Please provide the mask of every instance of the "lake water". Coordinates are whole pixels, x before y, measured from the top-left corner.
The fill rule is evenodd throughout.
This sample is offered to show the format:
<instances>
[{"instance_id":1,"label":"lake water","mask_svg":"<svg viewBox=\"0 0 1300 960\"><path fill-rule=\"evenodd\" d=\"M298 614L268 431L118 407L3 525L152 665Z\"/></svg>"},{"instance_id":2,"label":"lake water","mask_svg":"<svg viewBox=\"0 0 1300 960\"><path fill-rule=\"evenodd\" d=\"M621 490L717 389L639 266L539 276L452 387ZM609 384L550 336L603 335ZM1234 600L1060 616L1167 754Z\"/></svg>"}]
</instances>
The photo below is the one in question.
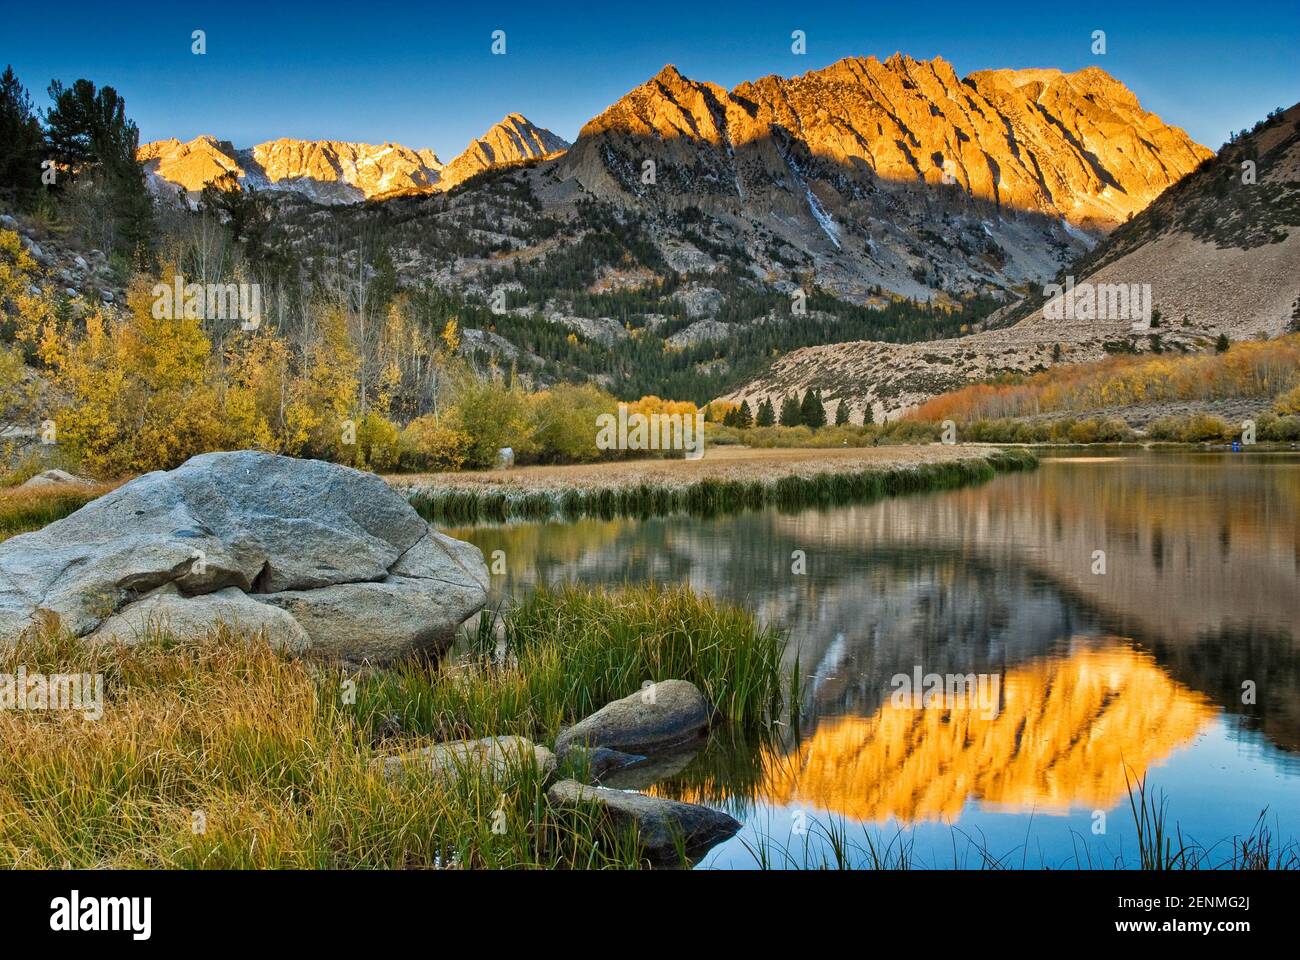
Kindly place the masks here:
<instances>
[{"instance_id":1,"label":"lake water","mask_svg":"<svg viewBox=\"0 0 1300 960\"><path fill-rule=\"evenodd\" d=\"M844 833L854 862L868 862L867 849L906 851L916 867L978 867L989 859L1011 867L1133 866L1138 858L1124 772L1167 796L1169 821L1224 860L1266 809L1266 823L1281 839L1300 837L1300 454L1122 452L1045 458L1036 472L1001 475L984 486L847 507L789 513L767 510L703 519L691 516L482 526L451 531L491 552L504 549L510 573L495 578L500 594L521 595L540 581L683 583L745 607L788 633L787 666L798 662L807 682L797 718L767 745L737 744L722 732L649 789L726 809L745 823L740 835L708 852L702 867L753 867L764 854L775 866L822 862L832 833ZM938 674L947 688L939 700L901 698L901 680ZM949 676L975 679L971 694L947 685Z\"/></svg>"}]
</instances>

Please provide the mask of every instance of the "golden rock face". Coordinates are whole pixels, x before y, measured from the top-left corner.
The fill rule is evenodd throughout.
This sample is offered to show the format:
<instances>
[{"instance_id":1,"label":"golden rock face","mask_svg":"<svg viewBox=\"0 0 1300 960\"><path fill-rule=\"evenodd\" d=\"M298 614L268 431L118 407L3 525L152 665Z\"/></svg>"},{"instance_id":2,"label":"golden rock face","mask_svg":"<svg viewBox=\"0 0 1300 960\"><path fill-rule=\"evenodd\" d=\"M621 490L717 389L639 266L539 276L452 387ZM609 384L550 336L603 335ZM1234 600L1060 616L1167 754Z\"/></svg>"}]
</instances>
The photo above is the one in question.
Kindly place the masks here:
<instances>
[{"instance_id":1,"label":"golden rock face","mask_svg":"<svg viewBox=\"0 0 1300 960\"><path fill-rule=\"evenodd\" d=\"M442 170L442 186L447 189L489 168L558 155L568 148L568 143L548 130L536 126L518 113L512 113L473 143Z\"/></svg>"},{"instance_id":2,"label":"golden rock face","mask_svg":"<svg viewBox=\"0 0 1300 960\"><path fill-rule=\"evenodd\" d=\"M230 172L237 177L244 177L244 171L236 159L233 146L206 135L185 143L172 139L147 143L138 148L137 157L148 169L159 177L187 191L194 192Z\"/></svg>"},{"instance_id":3,"label":"golden rock face","mask_svg":"<svg viewBox=\"0 0 1300 960\"><path fill-rule=\"evenodd\" d=\"M438 185L441 166L430 152L413 150L396 144L373 145L326 141L308 141L282 139L257 145L252 151L252 156L262 177L270 183L304 180L324 185L337 184L352 188L364 199L407 193L431 192Z\"/></svg>"},{"instance_id":4,"label":"golden rock face","mask_svg":"<svg viewBox=\"0 0 1300 960\"><path fill-rule=\"evenodd\" d=\"M1215 715L1208 700L1172 681L1149 657L1125 647L1080 650L1065 658L1014 668L1001 677L1002 702L995 718L975 705L952 709L899 707L887 702L874 716L827 719L790 755L769 757L761 797L776 804L809 806L860 821L919 821L956 818L969 799L1006 812L1062 813L1072 807L1108 809L1126 797L1125 770L1131 781L1190 741Z\"/></svg>"},{"instance_id":5,"label":"golden rock face","mask_svg":"<svg viewBox=\"0 0 1300 960\"><path fill-rule=\"evenodd\" d=\"M883 63L875 58L851 58L793 78L770 76L728 90L685 78L671 65L585 125L567 163L587 187L599 190L608 149L634 159L651 151L670 167L696 174L698 190L745 199L788 191L792 181L845 177L867 183L875 179L906 184L955 184L974 197L1016 209L1046 213L1085 227L1104 229L1125 221L1212 153L1146 110L1123 84L1094 66L1068 75L1058 70L998 70L977 72L962 80L941 57L925 63L897 54ZM855 191L846 185L837 191L849 198Z\"/></svg>"},{"instance_id":6,"label":"golden rock face","mask_svg":"<svg viewBox=\"0 0 1300 960\"><path fill-rule=\"evenodd\" d=\"M173 139L142 145L137 154L154 180L195 193L227 173L258 188L295 189L323 202L350 202L388 195L429 192L438 187L442 165L430 150L417 151L395 144L376 145L330 141L310 141L283 139L262 143L249 150L236 150L230 143L203 135L185 144Z\"/></svg>"},{"instance_id":7,"label":"golden rock face","mask_svg":"<svg viewBox=\"0 0 1300 960\"><path fill-rule=\"evenodd\" d=\"M445 167L432 151L388 143L380 145L327 140L302 140L283 138L259 144L248 150L236 150L231 143L203 135L185 144L173 139L143 144L137 154L155 180L195 192L228 173L259 188L290 189L327 204L443 191L488 168L562 154L568 143L516 113L494 126Z\"/></svg>"}]
</instances>

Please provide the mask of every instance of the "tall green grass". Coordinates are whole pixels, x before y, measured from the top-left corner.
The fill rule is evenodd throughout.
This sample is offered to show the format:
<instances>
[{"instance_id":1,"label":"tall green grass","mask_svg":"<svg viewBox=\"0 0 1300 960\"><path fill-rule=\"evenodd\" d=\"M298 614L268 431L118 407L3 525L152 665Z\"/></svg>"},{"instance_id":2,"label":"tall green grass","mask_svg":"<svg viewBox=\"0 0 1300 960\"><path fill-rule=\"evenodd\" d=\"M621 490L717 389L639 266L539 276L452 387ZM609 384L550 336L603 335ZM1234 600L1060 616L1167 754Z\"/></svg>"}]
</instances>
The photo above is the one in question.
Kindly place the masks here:
<instances>
[{"instance_id":1,"label":"tall green grass","mask_svg":"<svg viewBox=\"0 0 1300 960\"><path fill-rule=\"evenodd\" d=\"M647 681L679 677L695 681L736 725L756 724L776 707L780 637L756 627L750 615L679 590L644 588L604 594L573 589L541 594L508 617L499 632L489 620L468 642L466 656L441 664L412 662L391 671L347 676L282 657L261 640L217 628L206 641L179 643L159 633L133 646L92 646L47 631L0 650L0 672L98 673L104 676L106 704L99 721L67 712L0 710L0 867L327 868L636 868L646 863L633 837L585 811L555 811L545 802L546 776L527 758L497 776L488 767L447 783L414 765L406 776L389 781L371 762L377 756L414 749L435 740L519 733L548 744L562 726Z\"/></svg>"},{"instance_id":2,"label":"tall green grass","mask_svg":"<svg viewBox=\"0 0 1300 960\"><path fill-rule=\"evenodd\" d=\"M1295 840L1279 841L1266 819L1267 810L1262 810L1249 834L1232 838L1207 847L1184 837L1179 824L1170 822L1167 796L1149 790L1145 775L1130 780L1127 769L1125 773L1128 798L1135 829L1139 869L1150 871L1182 871L1203 869L1260 870L1285 871L1300 870L1300 844ZM1226 854L1221 850L1225 844L1230 848Z\"/></svg>"},{"instance_id":3,"label":"tall green grass","mask_svg":"<svg viewBox=\"0 0 1300 960\"><path fill-rule=\"evenodd\" d=\"M585 516L609 520L619 516L644 517L683 513L705 516L769 506L790 510L863 502L887 496L952 488L984 482L1000 472L1035 468L1037 460L1031 452L1018 450L994 452L964 460L888 469L819 472L807 475L790 475L774 480L737 480L708 478L687 484L671 485L642 483L628 487L572 488L560 493L537 491L518 493L497 489L450 488L417 492L410 503L429 521L451 524L502 522L511 519L543 520L555 517L574 519Z\"/></svg>"},{"instance_id":4,"label":"tall green grass","mask_svg":"<svg viewBox=\"0 0 1300 960\"><path fill-rule=\"evenodd\" d=\"M502 619L499 631L491 614L485 614L470 644L471 656L451 677L434 676L414 663L389 671L366 683L359 692L358 708L373 730L396 721L404 729L441 739L512 733L550 742L560 730L612 700L637 692L645 682L682 678L696 684L726 722L737 728L757 729L780 710L783 690L780 662L785 639L776 631L758 626L752 614L678 587L639 586L610 591L576 586L537 590Z\"/></svg>"}]
</instances>

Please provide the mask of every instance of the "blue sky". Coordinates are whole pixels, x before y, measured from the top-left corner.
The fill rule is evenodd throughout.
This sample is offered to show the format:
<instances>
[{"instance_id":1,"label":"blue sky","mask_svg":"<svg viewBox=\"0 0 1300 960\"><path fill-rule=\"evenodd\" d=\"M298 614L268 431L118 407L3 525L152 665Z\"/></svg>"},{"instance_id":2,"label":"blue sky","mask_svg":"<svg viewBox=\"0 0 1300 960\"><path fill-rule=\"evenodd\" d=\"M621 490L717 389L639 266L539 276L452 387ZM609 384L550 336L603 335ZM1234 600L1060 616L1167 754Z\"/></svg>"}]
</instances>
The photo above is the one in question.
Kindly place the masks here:
<instances>
[{"instance_id":1,"label":"blue sky","mask_svg":"<svg viewBox=\"0 0 1300 960\"><path fill-rule=\"evenodd\" d=\"M87 78L117 87L146 140L210 133L243 146L280 136L383 142L433 148L446 161L506 113L518 111L572 141L583 122L671 61L686 75L730 86L771 73L795 75L851 55L887 57L898 49L920 59L942 54L961 75L983 68L1052 66L1071 71L1096 63L1135 90L1143 105L1212 148L1271 109L1300 100L1300 3L1093 3L1062 9L1051 3L949 3L926 0L887 4L747 3L614 0L591 4L482 2L475 4L251 4L83 3L71 0L53 11L44 4L6 4L0 60L11 63L42 108L49 79ZM207 54L195 57L190 50L193 29L206 30ZM1107 31L1107 54L1093 56L1090 37L1095 29ZM795 28L807 32L807 54L792 54L790 36ZM505 30L507 55L491 54L491 33Z\"/></svg>"}]
</instances>

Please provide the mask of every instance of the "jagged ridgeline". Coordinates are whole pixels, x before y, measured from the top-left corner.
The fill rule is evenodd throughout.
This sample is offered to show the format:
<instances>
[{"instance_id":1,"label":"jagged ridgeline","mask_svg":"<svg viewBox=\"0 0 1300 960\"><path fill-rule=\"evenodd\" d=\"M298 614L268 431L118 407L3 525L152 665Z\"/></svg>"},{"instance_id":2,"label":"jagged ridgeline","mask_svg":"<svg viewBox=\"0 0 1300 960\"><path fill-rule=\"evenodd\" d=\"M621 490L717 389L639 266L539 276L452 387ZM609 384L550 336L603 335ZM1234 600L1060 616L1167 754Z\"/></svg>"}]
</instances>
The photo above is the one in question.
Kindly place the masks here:
<instances>
[{"instance_id":1,"label":"jagged ridgeline","mask_svg":"<svg viewBox=\"0 0 1300 960\"><path fill-rule=\"evenodd\" d=\"M245 149L208 137L142 146L151 187L164 199L217 182L271 194L291 253L306 277L327 269L360 237L365 237L364 269L419 297L431 331L456 316L463 331L462 350L478 362L514 370L534 383L592 380L626 398L650 393L705 402L751 380L781 356L805 346L866 340L907 343L953 337L975 328L987 315L1053 276L1211 154L1146 110L1124 85L1100 70L990 70L959 78L942 58L924 63L899 54L886 60L851 58L793 78L771 76L727 90L667 67L585 124L573 144L513 113L446 165L430 149L280 139Z\"/></svg>"},{"instance_id":2,"label":"jagged ridgeline","mask_svg":"<svg viewBox=\"0 0 1300 960\"><path fill-rule=\"evenodd\" d=\"M776 358L760 375L721 399L752 404L818 388L829 401L845 400L855 420L869 408L879 420L974 382L1023 378L1059 364L1098 363L1115 354L1197 353L1225 348L1229 342L1274 338L1300 330L1300 136L1300 106L1276 110L1238 135L1103 239L1057 272L1055 283L1096 293L1097 310L1075 311L1047 302L1053 288L1048 282L1029 288L1027 295L992 314L970 335L901 347L875 335L854 343L812 345ZM1139 289L1146 315L1100 308L1114 303L1112 292Z\"/></svg>"}]
</instances>

